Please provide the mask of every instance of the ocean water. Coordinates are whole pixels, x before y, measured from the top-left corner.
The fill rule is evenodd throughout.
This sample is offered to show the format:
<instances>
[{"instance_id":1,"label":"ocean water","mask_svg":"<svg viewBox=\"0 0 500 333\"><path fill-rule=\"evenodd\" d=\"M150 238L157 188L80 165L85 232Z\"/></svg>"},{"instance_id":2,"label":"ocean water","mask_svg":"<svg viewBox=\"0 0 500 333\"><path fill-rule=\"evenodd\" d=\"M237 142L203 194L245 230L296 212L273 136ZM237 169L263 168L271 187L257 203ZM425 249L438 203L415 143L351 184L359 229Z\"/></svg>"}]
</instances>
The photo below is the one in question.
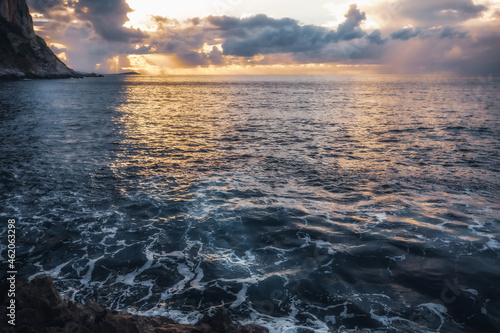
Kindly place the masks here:
<instances>
[{"instance_id":1,"label":"ocean water","mask_svg":"<svg viewBox=\"0 0 500 333\"><path fill-rule=\"evenodd\" d=\"M0 82L0 233L5 236L7 218L17 218L17 264L20 276L52 275L58 288L74 301L97 301L111 308L150 315L168 315L187 324L222 305L241 323L259 323L274 332L489 332L500 331L500 84L496 78L369 76L111 77L75 80ZM6 238L2 238L0 260L6 263Z\"/></svg>"}]
</instances>

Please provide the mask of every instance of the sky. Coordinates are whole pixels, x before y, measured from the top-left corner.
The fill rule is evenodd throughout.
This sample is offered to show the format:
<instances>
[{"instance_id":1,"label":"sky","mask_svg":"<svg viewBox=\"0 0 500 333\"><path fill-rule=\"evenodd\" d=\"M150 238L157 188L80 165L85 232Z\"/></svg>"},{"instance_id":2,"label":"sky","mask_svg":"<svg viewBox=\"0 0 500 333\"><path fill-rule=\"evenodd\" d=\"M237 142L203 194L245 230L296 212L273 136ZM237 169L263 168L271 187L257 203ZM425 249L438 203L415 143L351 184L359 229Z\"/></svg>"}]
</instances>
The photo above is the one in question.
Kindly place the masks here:
<instances>
[{"instance_id":1,"label":"sky","mask_svg":"<svg viewBox=\"0 0 500 333\"><path fill-rule=\"evenodd\" d=\"M290 0L28 0L37 33L44 38L53 51L73 69L88 72L113 73L133 71L151 75L193 74L356 74L363 73L420 74L500 75L500 0Z\"/></svg>"}]
</instances>

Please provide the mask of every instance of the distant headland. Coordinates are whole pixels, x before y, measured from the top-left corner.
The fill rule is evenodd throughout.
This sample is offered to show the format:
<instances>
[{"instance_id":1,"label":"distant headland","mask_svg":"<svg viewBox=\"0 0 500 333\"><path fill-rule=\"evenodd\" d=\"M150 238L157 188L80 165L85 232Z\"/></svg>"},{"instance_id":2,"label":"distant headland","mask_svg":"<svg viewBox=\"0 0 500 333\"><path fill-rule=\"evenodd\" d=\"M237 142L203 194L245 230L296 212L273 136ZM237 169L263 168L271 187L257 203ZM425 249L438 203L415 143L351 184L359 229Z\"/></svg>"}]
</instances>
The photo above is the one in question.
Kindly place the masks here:
<instances>
[{"instance_id":1,"label":"distant headland","mask_svg":"<svg viewBox=\"0 0 500 333\"><path fill-rule=\"evenodd\" d=\"M109 74L112 75L141 75L140 73L132 71L128 72L126 72L114 74Z\"/></svg>"}]
</instances>

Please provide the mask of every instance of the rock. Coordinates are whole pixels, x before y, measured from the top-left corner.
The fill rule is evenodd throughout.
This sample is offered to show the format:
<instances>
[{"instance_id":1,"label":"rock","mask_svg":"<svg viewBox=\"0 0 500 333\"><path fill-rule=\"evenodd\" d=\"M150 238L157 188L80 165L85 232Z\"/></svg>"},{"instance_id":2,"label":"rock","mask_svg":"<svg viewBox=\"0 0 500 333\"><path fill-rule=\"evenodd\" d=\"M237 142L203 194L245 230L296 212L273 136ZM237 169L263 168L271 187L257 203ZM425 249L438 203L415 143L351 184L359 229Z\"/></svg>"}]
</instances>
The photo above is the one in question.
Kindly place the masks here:
<instances>
[{"instance_id":1,"label":"rock","mask_svg":"<svg viewBox=\"0 0 500 333\"><path fill-rule=\"evenodd\" d=\"M29 38L35 37L32 18L29 12L29 9L25 1L7 0L0 0L0 16L6 19L10 23L20 28L21 30L21 34Z\"/></svg>"},{"instance_id":2,"label":"rock","mask_svg":"<svg viewBox=\"0 0 500 333\"><path fill-rule=\"evenodd\" d=\"M61 297L53 284L52 277L38 276L30 282L24 279L17 279L16 284L16 327L8 326L6 320L0 320L0 331L7 333L21 332L28 333L168 333L269 333L266 328L255 325L240 326L234 323L229 315L222 306L213 317L205 315L196 325L186 325L180 324L167 317L148 317L128 314L106 309L94 302L90 302L85 305L74 303ZM10 300L7 296L8 285L3 280L0 289L0 316L6 318L7 305Z\"/></svg>"},{"instance_id":3,"label":"rock","mask_svg":"<svg viewBox=\"0 0 500 333\"><path fill-rule=\"evenodd\" d=\"M66 66L50 49L42 38L36 35L34 31L32 18L25 0L0 0L0 79L39 78L81 78L82 76Z\"/></svg>"}]
</instances>

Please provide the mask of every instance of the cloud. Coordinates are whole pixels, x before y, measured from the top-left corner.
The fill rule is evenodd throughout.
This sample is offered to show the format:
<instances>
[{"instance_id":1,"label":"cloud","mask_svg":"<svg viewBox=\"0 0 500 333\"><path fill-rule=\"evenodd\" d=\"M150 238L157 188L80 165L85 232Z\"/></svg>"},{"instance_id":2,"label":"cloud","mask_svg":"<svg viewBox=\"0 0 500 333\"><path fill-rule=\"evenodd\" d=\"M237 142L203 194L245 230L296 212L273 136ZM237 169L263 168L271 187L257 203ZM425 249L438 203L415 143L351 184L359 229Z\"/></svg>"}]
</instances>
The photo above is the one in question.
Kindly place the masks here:
<instances>
[{"instance_id":1,"label":"cloud","mask_svg":"<svg viewBox=\"0 0 500 333\"><path fill-rule=\"evenodd\" d=\"M208 58L211 64L216 65L220 65L224 64L223 52L218 49L217 47L213 46L212 51L209 53Z\"/></svg>"},{"instance_id":2,"label":"cloud","mask_svg":"<svg viewBox=\"0 0 500 333\"><path fill-rule=\"evenodd\" d=\"M50 49L56 54L64 52L68 51L67 50L65 47L58 47L54 45L50 46Z\"/></svg>"},{"instance_id":3,"label":"cloud","mask_svg":"<svg viewBox=\"0 0 500 333\"><path fill-rule=\"evenodd\" d=\"M392 7L394 15L400 15L389 24L372 31L364 25L371 18L355 4L350 5L341 23L335 28L303 24L292 18L275 18L262 14L242 18L227 16L196 17L180 22L174 19L156 16L152 18L152 25L157 27L156 31L142 31L124 27L130 9L125 0L83 0L77 1L41 0L30 0L33 7L44 11L45 16L51 18L49 23L40 22L41 33L48 38L48 43L57 43L56 52L65 52L69 65L81 70L115 71L126 62L127 55L148 55L150 60L165 55L170 59L169 64L186 68L235 65L252 66L332 63L353 66L374 66L388 72L429 73L440 71L451 71L457 73L500 73L500 44L499 21L462 25L461 22L481 16L486 7L467 0L419 1L400 0ZM406 24L415 22L415 27L398 28L398 24Z\"/></svg>"},{"instance_id":4,"label":"cloud","mask_svg":"<svg viewBox=\"0 0 500 333\"><path fill-rule=\"evenodd\" d=\"M289 19L282 19L278 20L261 15L241 20L241 25L236 25L224 34L225 38L222 47L224 51L224 55L229 55L249 57L261 54L300 52L317 50L334 40L330 36L329 31L323 28L315 26L300 26L297 21ZM261 24L253 24L258 21Z\"/></svg>"},{"instance_id":5,"label":"cloud","mask_svg":"<svg viewBox=\"0 0 500 333\"><path fill-rule=\"evenodd\" d=\"M444 26L441 30L439 34L440 38L449 38L451 39L456 38L460 39L465 38L470 34L467 31L463 31L453 27L449 26Z\"/></svg>"},{"instance_id":6,"label":"cloud","mask_svg":"<svg viewBox=\"0 0 500 333\"><path fill-rule=\"evenodd\" d=\"M470 19L480 17L487 9L487 7L483 5L475 5L472 0L421 0L417 1L411 0L402 0L392 6L402 15L412 19L419 24L425 25L427 26L447 24L455 24L466 21Z\"/></svg>"},{"instance_id":7,"label":"cloud","mask_svg":"<svg viewBox=\"0 0 500 333\"><path fill-rule=\"evenodd\" d=\"M63 2L62 0L28 0L28 3L33 11L44 14L48 18L61 22L69 22L76 19L92 24L93 31L107 41L124 42L137 41L148 36L140 30L127 28L123 26L128 20L127 15L132 11L125 0L84 0ZM73 11L71 14L68 9Z\"/></svg>"},{"instance_id":8,"label":"cloud","mask_svg":"<svg viewBox=\"0 0 500 333\"><path fill-rule=\"evenodd\" d=\"M301 25L298 21L288 18L279 19L271 18L263 14L240 19L226 16L210 16L205 20L211 25L213 30L220 32L220 37L225 38L222 46L224 55L247 57L269 54L282 53L313 52L322 50L329 44L341 41L348 41L364 37L366 34L360 27L361 22L366 20L366 14L358 9L356 5L351 5L345 16L345 21L338 26L337 31L314 25ZM369 39L376 43L382 43L379 32L371 35Z\"/></svg>"},{"instance_id":9,"label":"cloud","mask_svg":"<svg viewBox=\"0 0 500 333\"><path fill-rule=\"evenodd\" d=\"M381 45L385 44L388 40L389 39L383 39L382 36L381 31L378 29L374 31L366 36L367 41L374 44Z\"/></svg>"},{"instance_id":10,"label":"cloud","mask_svg":"<svg viewBox=\"0 0 500 333\"><path fill-rule=\"evenodd\" d=\"M296 20L289 18L278 19L269 17L263 14L242 18L238 18L226 16L210 16L203 18L194 18L181 23L177 21L162 17L152 17L158 27L157 32L152 32L146 42L152 52L175 55L179 63L185 66L198 66L221 65L238 62L235 58L250 58L258 56L267 56L275 54L290 54L289 58L299 61L308 61L314 63L324 61L340 60L346 58L346 43L359 40L361 44L383 45L386 41L382 36L380 30L373 31L368 34L361 29L361 23L366 20L366 14L358 9L357 5L351 5L345 16L345 20L340 24L336 30L314 25L302 25ZM356 52L357 57L364 53Z\"/></svg>"},{"instance_id":11,"label":"cloud","mask_svg":"<svg viewBox=\"0 0 500 333\"><path fill-rule=\"evenodd\" d=\"M135 48L135 44L147 38L148 34L136 29L130 29L123 26L128 20L127 15L132 11L125 0L81 0L77 1L55 0L27 0L31 12L41 14L48 20L41 20L35 15L34 22L38 29L37 34L41 35L47 42L61 44L65 46L66 63L77 70L90 71L100 70L105 72L111 70L107 64L110 59L122 54L128 54L140 52L150 52L150 48L146 47ZM58 53L62 50L54 50Z\"/></svg>"},{"instance_id":12,"label":"cloud","mask_svg":"<svg viewBox=\"0 0 500 333\"><path fill-rule=\"evenodd\" d=\"M381 61L385 64L384 69L390 73L428 73L445 72L463 75L492 75L496 76L500 75L500 34L497 32L490 35L483 35L479 38L449 39L432 38L407 41L403 50L392 44Z\"/></svg>"},{"instance_id":13,"label":"cloud","mask_svg":"<svg viewBox=\"0 0 500 333\"><path fill-rule=\"evenodd\" d=\"M96 32L97 33L106 40L110 41L127 42L133 40L139 40L145 38L146 34L137 29L129 29L122 26L128 21L127 14L132 11L125 0L80 0L73 5L74 6L76 17L82 20L91 22Z\"/></svg>"},{"instance_id":14,"label":"cloud","mask_svg":"<svg viewBox=\"0 0 500 333\"><path fill-rule=\"evenodd\" d=\"M461 39L466 37L469 35L467 31L463 31L458 28L453 27L449 26L445 26L440 28L431 28L426 29L418 27L416 28L403 28L392 33L391 34L391 38L395 40L401 40L406 41L412 38L417 37L424 39L433 37L444 38L449 38L451 39L456 38Z\"/></svg>"},{"instance_id":15,"label":"cloud","mask_svg":"<svg viewBox=\"0 0 500 333\"><path fill-rule=\"evenodd\" d=\"M43 13L47 15L51 15L49 14L55 10L53 9L60 7L64 7L64 4L62 0L27 0L27 4L28 4L31 10L39 13Z\"/></svg>"},{"instance_id":16,"label":"cloud","mask_svg":"<svg viewBox=\"0 0 500 333\"><path fill-rule=\"evenodd\" d=\"M345 15L346 20L338 26L337 33L338 40L350 40L363 37L364 33L359 27L362 21L366 20L366 14L358 9L356 4L351 4L348 11Z\"/></svg>"},{"instance_id":17,"label":"cloud","mask_svg":"<svg viewBox=\"0 0 500 333\"><path fill-rule=\"evenodd\" d=\"M421 32L419 28L414 29L412 28L403 28L392 33L391 36L392 39L407 40L408 40L419 35Z\"/></svg>"}]
</instances>

